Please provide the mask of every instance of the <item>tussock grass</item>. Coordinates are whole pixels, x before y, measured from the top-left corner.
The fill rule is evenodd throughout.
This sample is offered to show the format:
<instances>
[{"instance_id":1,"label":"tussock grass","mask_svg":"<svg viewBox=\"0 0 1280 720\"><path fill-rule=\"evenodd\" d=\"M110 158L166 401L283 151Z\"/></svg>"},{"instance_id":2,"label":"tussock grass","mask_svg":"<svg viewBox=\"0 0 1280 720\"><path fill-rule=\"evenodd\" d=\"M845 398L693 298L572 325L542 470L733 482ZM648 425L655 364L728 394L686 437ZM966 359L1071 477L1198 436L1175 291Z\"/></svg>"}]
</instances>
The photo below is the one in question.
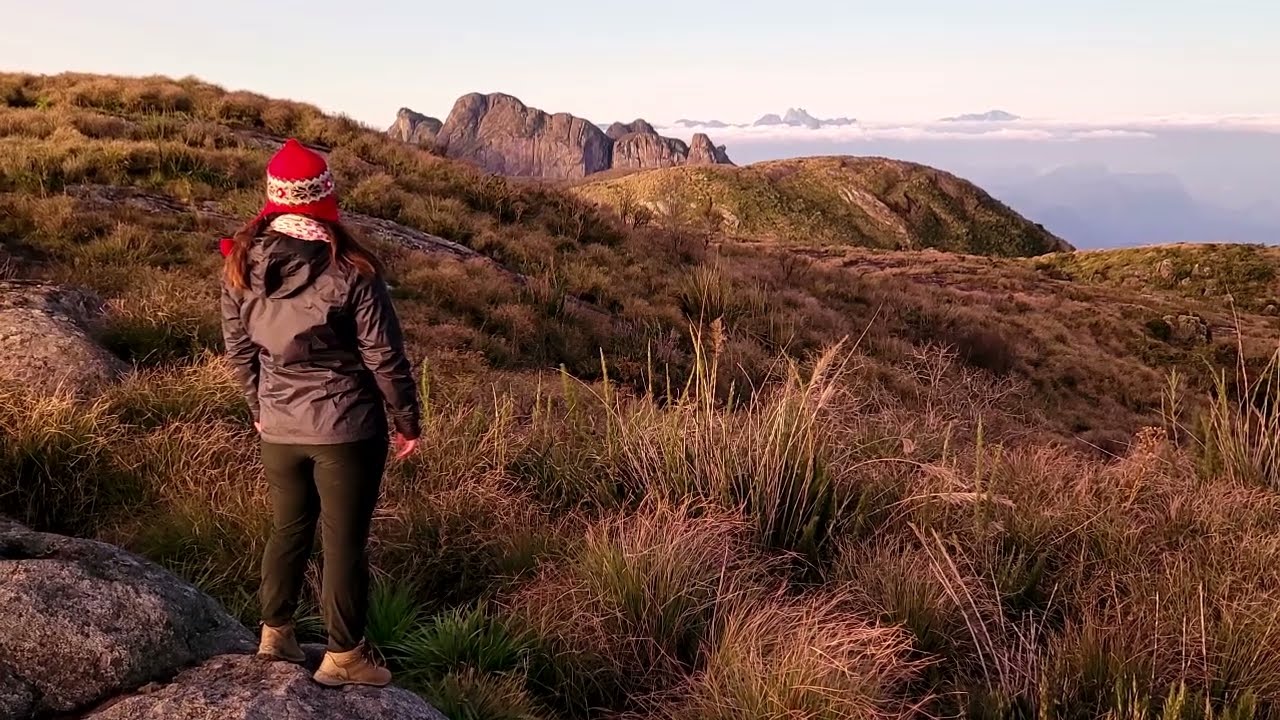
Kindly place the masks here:
<instances>
[{"instance_id":1,"label":"tussock grass","mask_svg":"<svg viewBox=\"0 0 1280 720\"><path fill-rule=\"evenodd\" d=\"M906 634L895 628L873 626L860 617L842 611L839 597L798 601L782 598L768 598L739 603L725 612L705 670L692 678L689 686L678 691L662 717L717 720L786 718L837 719L901 717L904 710L899 703L901 685L910 680L919 667L908 659Z\"/></svg>"},{"instance_id":2,"label":"tussock grass","mask_svg":"<svg viewBox=\"0 0 1280 720\"><path fill-rule=\"evenodd\" d=\"M1275 405L1280 399L1280 351L1267 364L1255 373L1242 363L1236 370L1235 377L1229 380L1225 370L1218 373L1201 432L1204 462L1208 472L1247 484L1261 484L1280 490L1280 413Z\"/></svg>"},{"instance_id":3,"label":"tussock grass","mask_svg":"<svg viewBox=\"0 0 1280 720\"><path fill-rule=\"evenodd\" d=\"M141 491L113 456L112 447L123 436L105 403L81 404L68 395L37 398L18 388L2 387L0 394L0 511L45 526L64 531L94 526L99 514L112 508L138 501Z\"/></svg>"},{"instance_id":4,"label":"tussock grass","mask_svg":"<svg viewBox=\"0 0 1280 720\"><path fill-rule=\"evenodd\" d=\"M637 514L605 519L588 529L584 541L564 561L527 586L513 601L514 614L539 638L541 663L536 669L535 680L563 694L557 700L575 713L600 705L623 709L645 696L671 687L698 659L720 604L729 598L751 593L762 567L745 548L744 524L735 517L683 508L659 506Z\"/></svg>"}]
</instances>

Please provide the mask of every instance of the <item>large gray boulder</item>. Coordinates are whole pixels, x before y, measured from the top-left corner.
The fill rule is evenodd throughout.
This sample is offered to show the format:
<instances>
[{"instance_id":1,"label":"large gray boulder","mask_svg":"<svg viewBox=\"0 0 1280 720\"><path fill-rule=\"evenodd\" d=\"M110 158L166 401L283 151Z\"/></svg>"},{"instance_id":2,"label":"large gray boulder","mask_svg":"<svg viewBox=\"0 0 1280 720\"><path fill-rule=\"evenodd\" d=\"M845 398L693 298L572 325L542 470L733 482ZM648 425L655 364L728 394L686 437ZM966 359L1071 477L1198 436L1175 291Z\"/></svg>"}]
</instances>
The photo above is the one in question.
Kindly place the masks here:
<instances>
[{"instance_id":1,"label":"large gray boulder","mask_svg":"<svg viewBox=\"0 0 1280 720\"><path fill-rule=\"evenodd\" d=\"M241 655L218 657L183 673L169 684L149 688L109 704L86 716L85 720L445 720L441 714L416 695L398 688L351 688L335 690L322 687L311 679L311 668ZM317 664L316 649L309 648L310 666Z\"/></svg>"},{"instance_id":2,"label":"large gray boulder","mask_svg":"<svg viewBox=\"0 0 1280 720\"><path fill-rule=\"evenodd\" d=\"M98 313L101 303L89 293L43 282L0 280L0 382L19 384L39 395L62 391L83 395L93 393L116 379L126 368L125 363L97 344L87 333L87 328Z\"/></svg>"},{"instance_id":3,"label":"large gray boulder","mask_svg":"<svg viewBox=\"0 0 1280 720\"><path fill-rule=\"evenodd\" d=\"M76 711L175 673L182 668L221 654L253 651L253 635L210 598L172 574L132 554L106 544L37 532L0 518L0 720Z\"/></svg>"}]
</instances>

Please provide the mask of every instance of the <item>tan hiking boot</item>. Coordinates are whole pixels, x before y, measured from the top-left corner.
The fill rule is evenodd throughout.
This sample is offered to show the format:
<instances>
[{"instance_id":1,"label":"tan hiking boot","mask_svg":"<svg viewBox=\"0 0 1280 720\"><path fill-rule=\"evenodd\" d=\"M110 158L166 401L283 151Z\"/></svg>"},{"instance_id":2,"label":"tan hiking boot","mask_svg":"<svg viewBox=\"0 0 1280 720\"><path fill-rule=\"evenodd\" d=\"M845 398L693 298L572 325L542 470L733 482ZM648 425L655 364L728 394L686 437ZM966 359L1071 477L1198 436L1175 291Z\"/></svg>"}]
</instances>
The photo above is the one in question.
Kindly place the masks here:
<instances>
[{"instance_id":1,"label":"tan hiking boot","mask_svg":"<svg viewBox=\"0 0 1280 720\"><path fill-rule=\"evenodd\" d=\"M314 675L314 679L320 684L331 687L337 687L347 685L366 685L382 687L391 683L392 675L390 671L375 664L369 655L365 646L362 644L354 650L340 653L327 652L321 665Z\"/></svg>"},{"instance_id":2,"label":"tan hiking boot","mask_svg":"<svg viewBox=\"0 0 1280 720\"><path fill-rule=\"evenodd\" d=\"M300 664L306 662L306 656L297 641L293 625L290 624L276 628L263 624L262 629L258 655Z\"/></svg>"}]
</instances>

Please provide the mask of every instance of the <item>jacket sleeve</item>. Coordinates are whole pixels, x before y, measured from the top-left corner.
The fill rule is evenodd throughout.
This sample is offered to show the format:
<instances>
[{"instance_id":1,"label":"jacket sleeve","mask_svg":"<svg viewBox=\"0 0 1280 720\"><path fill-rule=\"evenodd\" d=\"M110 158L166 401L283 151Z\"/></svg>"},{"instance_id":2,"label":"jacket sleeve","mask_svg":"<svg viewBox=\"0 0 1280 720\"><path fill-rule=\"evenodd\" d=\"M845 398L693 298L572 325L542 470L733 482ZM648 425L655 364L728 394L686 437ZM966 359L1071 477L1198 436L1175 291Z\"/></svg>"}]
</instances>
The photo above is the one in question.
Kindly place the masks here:
<instances>
[{"instance_id":1,"label":"jacket sleeve","mask_svg":"<svg viewBox=\"0 0 1280 720\"><path fill-rule=\"evenodd\" d=\"M237 378L240 382L254 421L260 420L260 408L258 390L260 371L260 361L259 348L249 337L240 313L241 300L224 285L221 298L222 328L227 357Z\"/></svg>"},{"instance_id":2,"label":"jacket sleeve","mask_svg":"<svg viewBox=\"0 0 1280 720\"><path fill-rule=\"evenodd\" d=\"M420 434L419 406L416 383L404 347L403 333L385 282L379 277L359 277L353 289L353 307L358 343L364 365L372 373L388 408L389 414L396 431L409 438L417 438Z\"/></svg>"}]
</instances>

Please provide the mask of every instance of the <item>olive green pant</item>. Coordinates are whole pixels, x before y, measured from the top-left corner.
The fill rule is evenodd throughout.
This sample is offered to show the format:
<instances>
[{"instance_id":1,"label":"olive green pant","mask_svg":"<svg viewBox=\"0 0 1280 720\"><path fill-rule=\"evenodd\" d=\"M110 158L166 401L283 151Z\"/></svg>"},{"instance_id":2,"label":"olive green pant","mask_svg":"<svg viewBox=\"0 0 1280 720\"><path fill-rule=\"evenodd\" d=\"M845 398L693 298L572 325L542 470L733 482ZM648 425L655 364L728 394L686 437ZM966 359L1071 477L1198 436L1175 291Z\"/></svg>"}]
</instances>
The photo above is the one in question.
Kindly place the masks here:
<instances>
[{"instance_id":1,"label":"olive green pant","mask_svg":"<svg viewBox=\"0 0 1280 720\"><path fill-rule=\"evenodd\" d=\"M368 606L369 575L366 544L388 454L388 441L385 437L333 445L287 445L262 442L261 455L270 491L274 526L264 554L260 595L263 622L275 628L294 621L318 520L320 524L323 559L321 608L328 630L328 650L338 652L353 650L363 640Z\"/></svg>"}]
</instances>

